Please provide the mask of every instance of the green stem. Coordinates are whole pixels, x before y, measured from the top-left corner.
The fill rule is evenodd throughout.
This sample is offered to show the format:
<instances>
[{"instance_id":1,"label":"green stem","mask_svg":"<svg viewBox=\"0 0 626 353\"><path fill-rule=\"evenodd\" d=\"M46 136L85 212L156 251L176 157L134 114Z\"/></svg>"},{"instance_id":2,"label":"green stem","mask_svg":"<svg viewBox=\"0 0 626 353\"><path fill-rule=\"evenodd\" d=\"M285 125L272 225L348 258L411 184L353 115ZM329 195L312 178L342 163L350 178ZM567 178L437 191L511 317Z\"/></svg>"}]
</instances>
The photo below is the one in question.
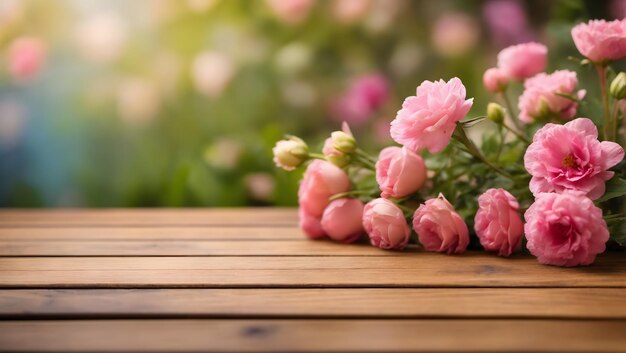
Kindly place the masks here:
<instances>
[{"instance_id":1,"label":"green stem","mask_svg":"<svg viewBox=\"0 0 626 353\"><path fill-rule=\"evenodd\" d=\"M332 195L329 199L329 201L331 201L342 198L353 196L367 195L371 195L379 191L378 189L372 189L368 190L354 190L346 192L339 193Z\"/></svg>"},{"instance_id":2,"label":"green stem","mask_svg":"<svg viewBox=\"0 0 626 353\"><path fill-rule=\"evenodd\" d=\"M505 133L503 128L501 127L503 126L498 126L499 137L500 141L499 140L499 145L496 157L496 161L499 161L505 142Z\"/></svg>"},{"instance_id":3,"label":"green stem","mask_svg":"<svg viewBox=\"0 0 626 353\"><path fill-rule=\"evenodd\" d=\"M511 132L521 140L525 142L526 144L530 144L530 140L528 138L517 131L513 129L509 126L503 120L502 125L502 126Z\"/></svg>"},{"instance_id":4,"label":"green stem","mask_svg":"<svg viewBox=\"0 0 626 353\"><path fill-rule=\"evenodd\" d=\"M313 159L317 159L326 160L326 158L323 154L315 153L309 153L309 157Z\"/></svg>"},{"instance_id":5,"label":"green stem","mask_svg":"<svg viewBox=\"0 0 626 353\"><path fill-rule=\"evenodd\" d=\"M524 131L523 127L519 121L517 113L505 90L501 92L501 96L505 104L510 116L512 121L516 128L520 131Z\"/></svg>"},{"instance_id":6,"label":"green stem","mask_svg":"<svg viewBox=\"0 0 626 353\"><path fill-rule=\"evenodd\" d=\"M613 141L617 141L618 124L619 118L618 120L619 108L618 104L619 100L615 99L613 105L611 114L612 118L611 117L612 123L612 139Z\"/></svg>"},{"instance_id":7,"label":"green stem","mask_svg":"<svg viewBox=\"0 0 626 353\"><path fill-rule=\"evenodd\" d=\"M607 89L606 70L606 66L600 63L595 65L599 80L601 91L603 109L604 113L603 130L604 140L611 139L612 134L611 132L612 124L609 109L609 99Z\"/></svg>"},{"instance_id":8,"label":"green stem","mask_svg":"<svg viewBox=\"0 0 626 353\"><path fill-rule=\"evenodd\" d=\"M500 168L487 160L477 147L467 136L464 130L461 126L457 125L453 136L466 147L468 152L473 156L498 173L512 180L514 179L510 174Z\"/></svg>"}]
</instances>

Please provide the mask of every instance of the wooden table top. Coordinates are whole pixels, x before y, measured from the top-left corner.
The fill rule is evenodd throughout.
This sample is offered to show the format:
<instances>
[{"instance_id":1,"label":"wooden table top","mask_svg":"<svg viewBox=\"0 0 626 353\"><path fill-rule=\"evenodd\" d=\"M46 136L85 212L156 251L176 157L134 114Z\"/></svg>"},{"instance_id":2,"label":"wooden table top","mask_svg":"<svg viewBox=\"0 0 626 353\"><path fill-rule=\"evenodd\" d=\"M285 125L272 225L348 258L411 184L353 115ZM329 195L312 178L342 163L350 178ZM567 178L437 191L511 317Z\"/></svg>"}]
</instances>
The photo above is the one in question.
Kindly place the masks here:
<instances>
[{"instance_id":1,"label":"wooden table top","mask_svg":"<svg viewBox=\"0 0 626 353\"><path fill-rule=\"evenodd\" d=\"M297 213L292 209L175 209L109 210L2 210L0 218L0 351L188 351L425 351L548 351L607 352L626 351L626 252L612 252L601 255L593 266L568 269L539 265L533 257L520 255L507 259L479 252L450 256L412 249L403 252L383 251L364 244L347 245L307 240L297 228Z\"/></svg>"}]
</instances>

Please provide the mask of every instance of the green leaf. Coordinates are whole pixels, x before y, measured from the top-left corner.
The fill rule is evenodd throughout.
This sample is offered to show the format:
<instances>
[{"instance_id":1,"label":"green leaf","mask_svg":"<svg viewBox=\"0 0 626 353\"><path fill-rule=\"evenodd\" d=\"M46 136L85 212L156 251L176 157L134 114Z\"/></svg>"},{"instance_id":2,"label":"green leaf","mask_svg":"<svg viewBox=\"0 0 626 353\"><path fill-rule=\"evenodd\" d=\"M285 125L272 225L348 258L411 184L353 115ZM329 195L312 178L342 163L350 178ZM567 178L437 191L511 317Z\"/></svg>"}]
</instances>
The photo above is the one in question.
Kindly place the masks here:
<instances>
[{"instance_id":1,"label":"green leaf","mask_svg":"<svg viewBox=\"0 0 626 353\"><path fill-rule=\"evenodd\" d=\"M464 128L469 128L476 124L481 122L487 118L484 116L478 116L480 117L476 117L468 119L461 121L460 122Z\"/></svg>"},{"instance_id":2,"label":"green leaf","mask_svg":"<svg viewBox=\"0 0 626 353\"><path fill-rule=\"evenodd\" d=\"M596 201L598 202L603 202L608 200L626 195L626 180L616 177L614 177L606 183L606 192L601 198Z\"/></svg>"}]
</instances>

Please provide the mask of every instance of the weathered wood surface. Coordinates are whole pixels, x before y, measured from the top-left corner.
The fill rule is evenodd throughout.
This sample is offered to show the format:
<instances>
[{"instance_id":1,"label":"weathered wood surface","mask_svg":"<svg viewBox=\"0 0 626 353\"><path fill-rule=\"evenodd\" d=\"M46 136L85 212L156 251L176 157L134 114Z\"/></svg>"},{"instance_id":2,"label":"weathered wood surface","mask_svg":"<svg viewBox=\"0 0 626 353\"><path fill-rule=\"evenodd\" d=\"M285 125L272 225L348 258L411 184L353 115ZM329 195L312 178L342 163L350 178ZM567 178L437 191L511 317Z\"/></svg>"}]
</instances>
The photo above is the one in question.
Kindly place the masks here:
<instances>
[{"instance_id":1,"label":"weathered wood surface","mask_svg":"<svg viewBox=\"0 0 626 353\"><path fill-rule=\"evenodd\" d=\"M521 351L626 352L626 252L612 252L601 255L593 266L571 269L543 266L526 254L507 259L476 251L457 256L427 253L415 247L405 252L381 251L364 243L348 245L308 240L298 231L296 211L289 209L176 209L130 210L0 210L0 321L0 351L403 351Z\"/></svg>"}]
</instances>

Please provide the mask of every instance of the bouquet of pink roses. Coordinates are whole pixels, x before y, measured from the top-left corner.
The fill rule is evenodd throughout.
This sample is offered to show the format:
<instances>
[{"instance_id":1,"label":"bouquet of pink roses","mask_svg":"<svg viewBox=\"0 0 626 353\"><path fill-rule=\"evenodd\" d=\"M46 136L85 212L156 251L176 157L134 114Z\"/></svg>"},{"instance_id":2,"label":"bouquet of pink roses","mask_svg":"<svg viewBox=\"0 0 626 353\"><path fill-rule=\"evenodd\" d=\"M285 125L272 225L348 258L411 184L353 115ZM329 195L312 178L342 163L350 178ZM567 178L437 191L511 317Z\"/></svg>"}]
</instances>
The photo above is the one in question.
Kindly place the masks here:
<instances>
[{"instance_id":1,"label":"bouquet of pink roses","mask_svg":"<svg viewBox=\"0 0 626 353\"><path fill-rule=\"evenodd\" d=\"M361 149L346 124L326 140L321 153L312 153L304 141L294 135L278 142L273 150L275 164L288 171L307 164L298 192L300 225L305 235L315 239L327 237L338 242L351 243L367 234L372 245L384 249L403 249L411 242L419 243L424 250L451 254L464 252L475 236L485 250L507 257L522 247L522 241L540 263L563 266L589 265L594 261L597 254L604 252L610 238L622 245L626 245L626 190L624 150L619 143L626 141L624 110L626 103L626 73L615 73L610 66L612 62L626 57L626 20L609 22L597 20L577 25L572 31L574 43L585 59L580 62L583 67L595 67L601 88L601 108L595 110L598 116L576 117L586 91L578 88L577 73L565 69L546 74L547 48L540 43L526 43L506 48L499 53L496 67L486 71L483 78L485 88L497 95L506 107L490 102L485 116L466 118L474 99L466 99L466 89L459 78L420 83L414 96L407 97L390 127L390 135L400 146L386 147L374 158ZM486 119L496 128L483 132L481 142L470 138L467 131ZM508 99L507 87L522 82L524 89L516 108Z\"/></svg>"}]
</instances>

